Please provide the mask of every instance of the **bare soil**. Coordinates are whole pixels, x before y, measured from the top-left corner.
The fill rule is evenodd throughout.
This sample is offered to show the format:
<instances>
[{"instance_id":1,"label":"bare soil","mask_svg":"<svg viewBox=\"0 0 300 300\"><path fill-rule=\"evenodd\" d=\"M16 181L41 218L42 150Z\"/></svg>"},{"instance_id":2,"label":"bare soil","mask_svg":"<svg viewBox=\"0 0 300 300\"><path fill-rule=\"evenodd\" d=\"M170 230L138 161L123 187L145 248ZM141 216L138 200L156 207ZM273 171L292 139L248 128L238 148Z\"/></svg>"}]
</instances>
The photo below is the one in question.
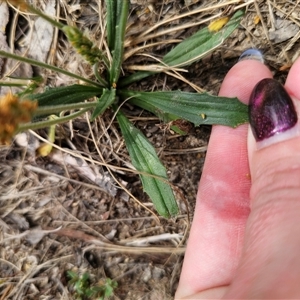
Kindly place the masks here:
<instances>
[{"instance_id":1,"label":"bare soil","mask_svg":"<svg viewBox=\"0 0 300 300\"><path fill-rule=\"evenodd\" d=\"M71 270L80 274L89 273L91 286L104 282L107 277L119 283L111 299L172 299L177 287L194 208L198 183L200 178L210 133L210 126L190 127L188 136L180 136L171 131L168 126L152 115L125 104L124 109L129 118L149 138L167 169L171 181L176 187L175 191L181 211L177 217L168 220L157 216L150 199L143 193L140 181L132 166L117 124L112 121L112 112L108 111L91 124L87 115L57 127L56 132L56 148L49 156L43 157L36 155L36 149L47 136L47 129L19 135L9 146L0 146L0 299L77 299L66 273ZM229 13L240 5L245 9L245 15L240 26L227 41L205 58L191 66L183 76L201 89L216 95L226 73L236 62L243 51L251 47L259 48L264 54L266 62L277 79L283 82L292 63L299 55L300 19L300 7L293 1L233 1L226 5L226 1L168 0L131 0L130 14L125 55L148 43L160 42L172 39L182 40L209 23L193 25L161 35L156 33L176 26L190 24ZM53 1L54 14L86 31L100 45L104 35L104 1L95 0L89 1ZM37 18L23 13L9 7L9 22L1 36L6 38L6 46L0 38L0 49L7 48L13 51L24 53L31 44L25 41ZM65 41L64 36L55 31L51 35L51 46L44 60L85 76L92 76L92 71ZM146 79L134 87L145 91L160 90L177 90L194 91L191 85L161 73ZM173 45L161 44L138 51L127 58L124 64L124 72L128 74L134 65L143 66L156 63L152 56L160 59ZM74 83L70 78L43 70L25 68L25 74L42 74L45 80L40 89ZM139 39L144 31L161 22L183 14L187 15L153 29L153 37L145 41ZM4 76L4 66L14 67L0 58L0 77ZM44 9L46 1L31 1ZM6 91L2 87L1 94Z\"/></svg>"}]
</instances>

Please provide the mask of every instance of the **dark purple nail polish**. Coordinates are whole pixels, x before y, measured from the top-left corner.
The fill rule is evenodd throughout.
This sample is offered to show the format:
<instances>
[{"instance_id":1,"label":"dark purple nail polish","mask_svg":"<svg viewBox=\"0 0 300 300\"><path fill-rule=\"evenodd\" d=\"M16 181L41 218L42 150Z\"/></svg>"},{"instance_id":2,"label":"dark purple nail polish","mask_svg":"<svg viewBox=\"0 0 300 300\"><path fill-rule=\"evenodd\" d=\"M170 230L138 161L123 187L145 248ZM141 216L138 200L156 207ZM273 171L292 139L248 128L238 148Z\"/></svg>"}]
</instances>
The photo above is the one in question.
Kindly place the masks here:
<instances>
[{"instance_id":1,"label":"dark purple nail polish","mask_svg":"<svg viewBox=\"0 0 300 300\"><path fill-rule=\"evenodd\" d=\"M281 84L274 79L266 78L257 83L257 84L254 88L250 97L249 108L249 120L253 134L256 140L257 141L261 141L291 128L297 123L297 114L291 98Z\"/></svg>"}]
</instances>

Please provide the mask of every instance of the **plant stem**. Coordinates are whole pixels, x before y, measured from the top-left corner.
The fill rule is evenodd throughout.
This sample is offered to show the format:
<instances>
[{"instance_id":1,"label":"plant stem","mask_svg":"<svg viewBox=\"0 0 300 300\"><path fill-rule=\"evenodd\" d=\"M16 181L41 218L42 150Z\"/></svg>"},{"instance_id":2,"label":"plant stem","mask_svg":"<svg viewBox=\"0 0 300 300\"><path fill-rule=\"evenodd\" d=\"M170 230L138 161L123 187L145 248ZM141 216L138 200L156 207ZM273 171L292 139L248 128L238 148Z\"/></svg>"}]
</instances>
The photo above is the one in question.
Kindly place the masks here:
<instances>
[{"instance_id":1,"label":"plant stem","mask_svg":"<svg viewBox=\"0 0 300 300\"><path fill-rule=\"evenodd\" d=\"M46 106L38 107L34 114L34 116L37 116L46 115L58 113L63 111L67 111L75 109L90 108L97 107L95 106L99 103L95 101L93 102L83 102L72 104L60 105L50 106Z\"/></svg>"},{"instance_id":2,"label":"plant stem","mask_svg":"<svg viewBox=\"0 0 300 300\"><path fill-rule=\"evenodd\" d=\"M83 114L89 110L89 108L85 108L87 109L83 109L77 112L64 117L60 117L56 119L49 120L33 123L28 123L20 125L17 133L20 132L31 129L33 130L47 127L51 126L51 125L63 123L73 119Z\"/></svg>"},{"instance_id":3,"label":"plant stem","mask_svg":"<svg viewBox=\"0 0 300 300\"><path fill-rule=\"evenodd\" d=\"M64 24L61 23L56 21L52 18L45 14L41 11L33 6L29 4L28 5L28 10L33 13L39 16L45 20L50 23L54 26L60 29L62 29L64 25Z\"/></svg>"},{"instance_id":4,"label":"plant stem","mask_svg":"<svg viewBox=\"0 0 300 300\"><path fill-rule=\"evenodd\" d=\"M65 70L48 64L32 59L17 55L7 52L0 50L0 56L13 59L36 66L47 69L64 74L71 77L85 82L98 87L103 87L102 85L78 75L72 73Z\"/></svg>"},{"instance_id":5,"label":"plant stem","mask_svg":"<svg viewBox=\"0 0 300 300\"><path fill-rule=\"evenodd\" d=\"M0 82L0 86L5 86L16 87L20 87L28 85L25 83L21 83L5 82Z\"/></svg>"}]
</instances>

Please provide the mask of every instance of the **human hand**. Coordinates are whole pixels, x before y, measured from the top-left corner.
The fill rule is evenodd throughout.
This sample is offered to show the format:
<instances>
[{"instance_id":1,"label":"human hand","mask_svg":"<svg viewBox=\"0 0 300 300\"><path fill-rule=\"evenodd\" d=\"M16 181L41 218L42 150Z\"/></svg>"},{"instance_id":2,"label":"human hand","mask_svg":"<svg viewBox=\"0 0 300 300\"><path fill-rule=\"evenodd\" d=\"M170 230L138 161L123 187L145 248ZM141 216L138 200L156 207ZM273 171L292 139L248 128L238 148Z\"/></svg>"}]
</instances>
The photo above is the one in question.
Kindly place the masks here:
<instances>
[{"instance_id":1,"label":"human hand","mask_svg":"<svg viewBox=\"0 0 300 300\"><path fill-rule=\"evenodd\" d=\"M300 144L299 121L293 126L290 120L298 120L293 112L287 113L283 106L288 102L285 98L281 108L272 117L284 118L283 123L292 128L257 143L248 125L242 125L235 129L214 125L210 139L205 163L199 187L195 212L178 289L175 299L300 299ZM272 74L262 62L248 59L238 62L229 72L225 78L219 94L228 97L238 97L243 103L248 103L253 88L262 78L271 78ZM293 100L294 105L299 115L300 109L300 58L292 66L286 81L285 88ZM268 127L252 124L255 129L262 129L263 137L268 133ZM278 98L278 89L272 92L269 88L267 93ZM276 108L275 101L271 100L271 109ZM256 105L253 112L256 117L258 109Z\"/></svg>"}]
</instances>

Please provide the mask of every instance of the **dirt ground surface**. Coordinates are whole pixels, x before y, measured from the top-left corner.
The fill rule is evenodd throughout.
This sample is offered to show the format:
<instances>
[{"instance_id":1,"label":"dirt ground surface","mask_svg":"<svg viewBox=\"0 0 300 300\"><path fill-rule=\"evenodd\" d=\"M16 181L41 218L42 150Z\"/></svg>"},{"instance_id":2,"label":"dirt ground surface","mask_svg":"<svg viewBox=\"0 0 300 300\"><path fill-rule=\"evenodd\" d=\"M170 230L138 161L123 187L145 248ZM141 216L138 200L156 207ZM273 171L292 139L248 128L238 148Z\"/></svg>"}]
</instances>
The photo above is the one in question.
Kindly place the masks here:
<instances>
[{"instance_id":1,"label":"dirt ground surface","mask_svg":"<svg viewBox=\"0 0 300 300\"><path fill-rule=\"evenodd\" d=\"M88 115L56 127L56 144L60 147L44 158L36 155L36 149L47 136L47 130L31 131L18 136L9 146L0 146L0 299L78 299L67 275L70 270L79 274L89 273L90 285L103 284L108 277L119 283L110 299L173 299L178 283L194 209L197 189L204 161L211 128L207 126L191 127L187 136L180 136L169 130L168 126L152 115L129 105L124 105L126 114L144 133L155 147L159 156L167 168L170 180L176 187L175 191L181 211L179 215L169 220L158 217L148 196L143 193L139 176L135 174L117 124L111 123L112 112L108 111L94 122L90 124ZM184 39L217 18L240 8L246 11L239 28L221 45L206 57L188 67L184 77L199 88L216 95L226 73L237 61L241 53L248 48L257 47L264 53L265 61L272 71L275 78L284 82L291 63L299 56L300 18L300 7L297 1L215 1L131 0L129 24L126 37L127 44L125 53L124 72L153 63L153 57L161 57L173 46L162 41ZM8 17L6 24L1 24L0 49L23 53L36 59L46 61L87 77L93 73L66 41L62 34L47 25L38 23L38 27L45 26L42 37L35 33L35 25L39 20L33 15L20 12L2 2L0 13L1 23ZM52 1L32 0L33 4L71 24L75 24L87 32L99 45L104 36L105 8L104 1L96 0L87 1L75 0ZM66 76L0 59L0 78L9 73L15 76L31 76L40 72L45 80L39 89L76 83ZM162 74L147 78L134 87L145 91L162 90L174 90L195 91L189 84L166 75ZM151 39L143 40L143 32L153 27ZM169 28L177 29L161 35L157 34ZM158 45L142 49L150 41ZM41 50L36 49L39 44L46 44ZM7 91L1 87L1 95ZM180 195L184 194L185 202ZM138 202L128 192L137 198Z\"/></svg>"}]
</instances>

